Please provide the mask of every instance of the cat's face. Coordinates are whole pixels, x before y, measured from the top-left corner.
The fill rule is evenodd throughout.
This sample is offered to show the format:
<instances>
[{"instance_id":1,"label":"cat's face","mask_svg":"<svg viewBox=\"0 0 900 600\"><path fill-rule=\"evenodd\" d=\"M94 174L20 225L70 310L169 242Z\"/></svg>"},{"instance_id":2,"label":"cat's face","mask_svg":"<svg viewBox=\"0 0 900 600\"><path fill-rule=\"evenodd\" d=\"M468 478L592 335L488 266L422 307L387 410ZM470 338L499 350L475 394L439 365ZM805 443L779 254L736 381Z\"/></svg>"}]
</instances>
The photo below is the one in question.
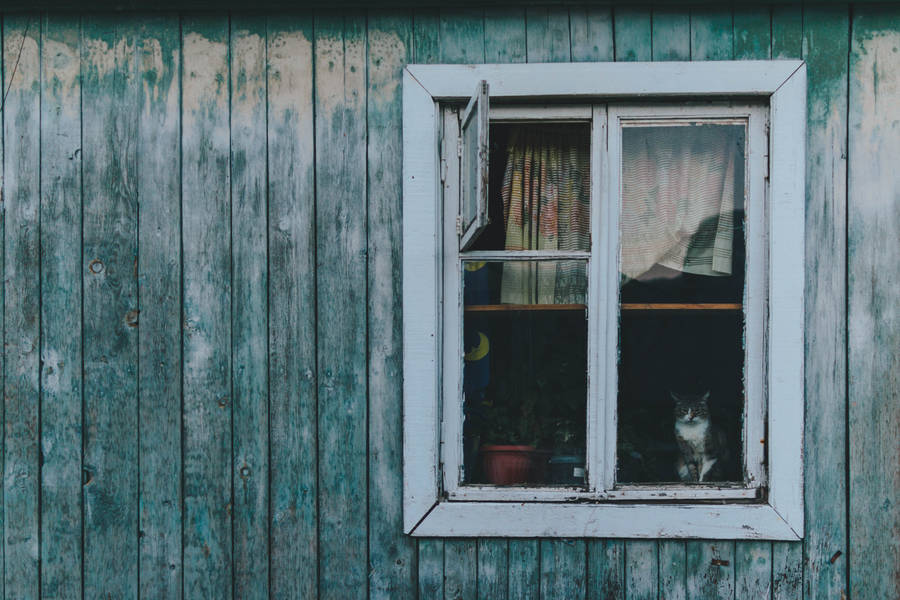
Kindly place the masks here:
<instances>
[{"instance_id":1,"label":"cat's face","mask_svg":"<svg viewBox=\"0 0 900 600\"><path fill-rule=\"evenodd\" d=\"M707 390L705 393L699 394L678 393L669 392L674 402L674 417L676 422L689 423L706 420L709 418L709 412L708 401L710 393Z\"/></svg>"}]
</instances>

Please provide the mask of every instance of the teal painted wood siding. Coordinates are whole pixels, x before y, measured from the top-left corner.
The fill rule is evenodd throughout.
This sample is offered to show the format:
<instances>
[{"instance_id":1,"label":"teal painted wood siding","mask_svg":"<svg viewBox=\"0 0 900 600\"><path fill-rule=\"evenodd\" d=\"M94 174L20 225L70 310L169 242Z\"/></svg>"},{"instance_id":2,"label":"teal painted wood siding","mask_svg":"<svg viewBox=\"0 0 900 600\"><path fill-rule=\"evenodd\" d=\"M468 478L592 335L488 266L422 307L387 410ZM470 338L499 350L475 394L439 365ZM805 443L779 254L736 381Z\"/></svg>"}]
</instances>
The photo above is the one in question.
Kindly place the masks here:
<instances>
[{"instance_id":1,"label":"teal painted wood siding","mask_svg":"<svg viewBox=\"0 0 900 600\"><path fill-rule=\"evenodd\" d=\"M900 187L895 172L900 143L900 6L824 4L688 8L670 3L660 7L528 6L317 11L261 14L10 14L2 16L2 199L0 203L2 444L0 584L4 598L146 598L521 599L884 599L900 597L900 311ZM809 70L806 214L806 528L804 542L556 539L413 539L402 534L401 68L408 63L718 60L788 58L806 59Z\"/></svg>"}]
</instances>

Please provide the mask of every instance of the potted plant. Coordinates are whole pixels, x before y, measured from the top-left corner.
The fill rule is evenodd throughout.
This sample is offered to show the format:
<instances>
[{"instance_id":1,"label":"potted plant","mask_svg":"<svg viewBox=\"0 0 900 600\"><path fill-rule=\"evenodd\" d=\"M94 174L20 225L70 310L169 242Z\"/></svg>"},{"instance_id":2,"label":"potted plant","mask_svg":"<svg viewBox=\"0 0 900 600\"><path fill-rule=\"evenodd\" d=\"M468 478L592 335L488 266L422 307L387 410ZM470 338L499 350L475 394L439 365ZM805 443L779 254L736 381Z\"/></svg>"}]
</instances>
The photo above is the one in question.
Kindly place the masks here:
<instances>
[{"instance_id":1,"label":"potted plant","mask_svg":"<svg viewBox=\"0 0 900 600\"><path fill-rule=\"evenodd\" d=\"M481 437L486 442L480 447L481 466L484 478L489 483L496 485L524 484L534 480L534 465L537 454L535 443L537 432L537 425L535 417L535 397L531 394L524 394L517 403L508 398L498 399L487 399L482 405L483 428Z\"/></svg>"}]
</instances>

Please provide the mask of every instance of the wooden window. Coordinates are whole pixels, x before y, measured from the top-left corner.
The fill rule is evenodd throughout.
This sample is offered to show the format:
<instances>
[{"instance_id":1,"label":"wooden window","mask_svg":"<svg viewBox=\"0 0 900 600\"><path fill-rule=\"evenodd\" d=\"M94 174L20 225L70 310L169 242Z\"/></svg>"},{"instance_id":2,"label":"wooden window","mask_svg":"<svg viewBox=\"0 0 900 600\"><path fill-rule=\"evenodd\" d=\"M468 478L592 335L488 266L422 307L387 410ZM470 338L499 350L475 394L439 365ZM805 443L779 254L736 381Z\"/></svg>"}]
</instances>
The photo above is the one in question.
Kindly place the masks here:
<instances>
[{"instance_id":1,"label":"wooden window","mask_svg":"<svg viewBox=\"0 0 900 600\"><path fill-rule=\"evenodd\" d=\"M404 80L404 519L406 531L418 535L697 537L795 539L802 536L802 420L803 136L805 116L805 66L795 61L656 64L409 66Z\"/></svg>"}]
</instances>

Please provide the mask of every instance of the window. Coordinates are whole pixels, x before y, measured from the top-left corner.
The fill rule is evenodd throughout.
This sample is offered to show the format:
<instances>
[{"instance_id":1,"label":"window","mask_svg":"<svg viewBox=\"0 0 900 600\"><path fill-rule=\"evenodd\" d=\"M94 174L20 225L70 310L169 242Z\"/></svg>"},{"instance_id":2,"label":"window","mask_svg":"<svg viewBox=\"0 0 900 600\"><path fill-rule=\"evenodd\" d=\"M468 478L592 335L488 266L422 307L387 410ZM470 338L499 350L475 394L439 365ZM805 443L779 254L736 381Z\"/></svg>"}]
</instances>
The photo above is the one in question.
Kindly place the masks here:
<instances>
[{"instance_id":1,"label":"window","mask_svg":"<svg viewBox=\"0 0 900 600\"><path fill-rule=\"evenodd\" d=\"M796 539L802 536L802 325L805 69L796 61L720 63L409 66L404 79L404 521L407 532L423 535L690 537Z\"/></svg>"}]
</instances>

